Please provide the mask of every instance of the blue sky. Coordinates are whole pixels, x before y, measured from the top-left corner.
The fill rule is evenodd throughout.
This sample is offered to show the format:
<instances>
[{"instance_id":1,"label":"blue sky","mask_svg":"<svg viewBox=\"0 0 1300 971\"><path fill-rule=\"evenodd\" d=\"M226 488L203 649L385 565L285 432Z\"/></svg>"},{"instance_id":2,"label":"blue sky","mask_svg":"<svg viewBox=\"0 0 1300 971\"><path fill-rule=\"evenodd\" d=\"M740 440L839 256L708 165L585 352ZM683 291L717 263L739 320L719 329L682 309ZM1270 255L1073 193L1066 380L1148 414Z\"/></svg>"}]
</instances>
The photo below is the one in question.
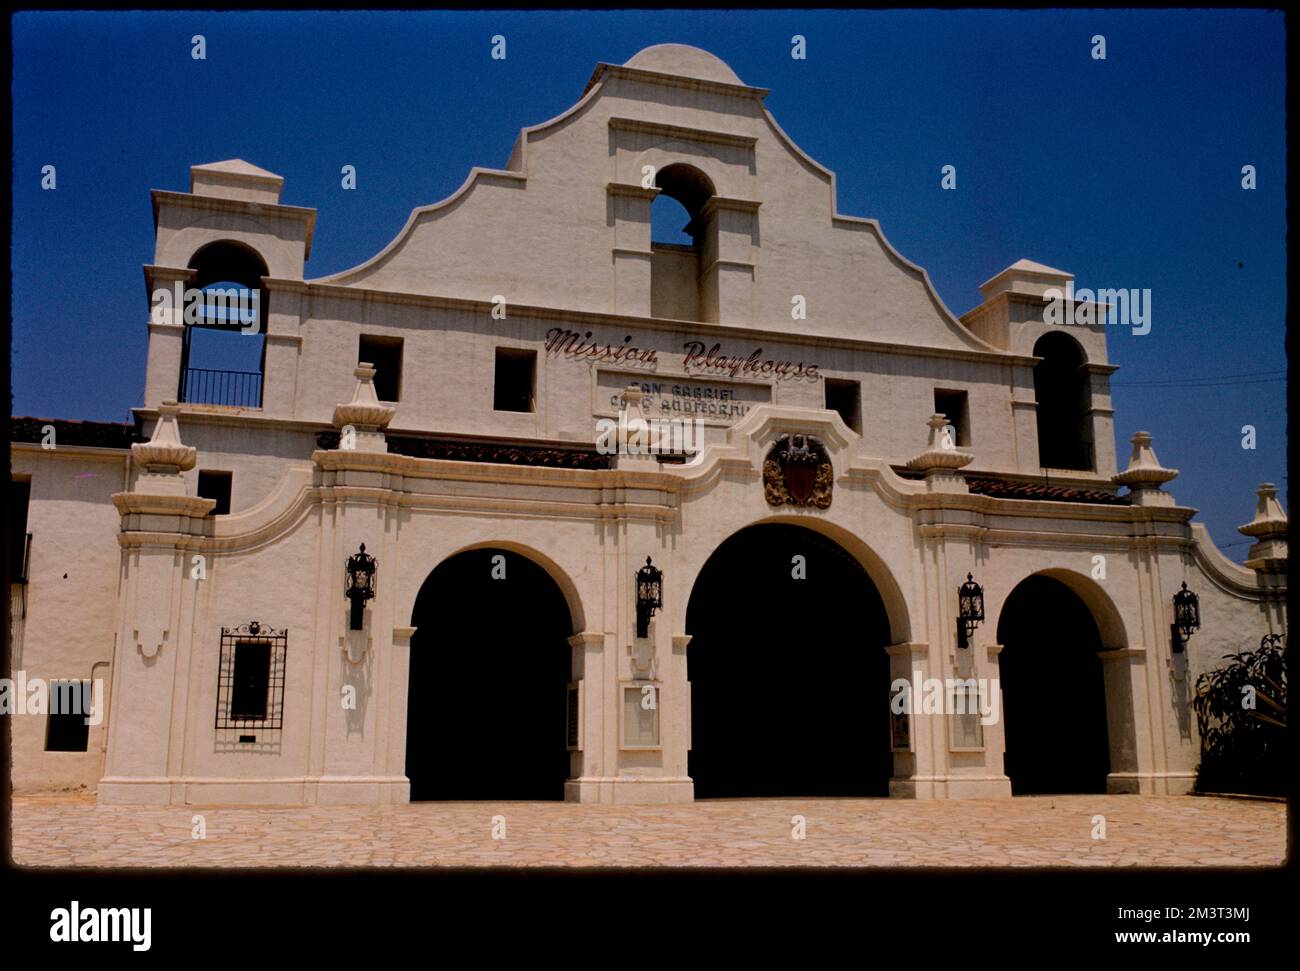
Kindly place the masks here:
<instances>
[{"instance_id":1,"label":"blue sky","mask_svg":"<svg viewBox=\"0 0 1300 971\"><path fill-rule=\"evenodd\" d=\"M520 127L549 119L576 102L597 61L621 63L651 43L688 43L718 54L745 82L772 90L766 103L795 143L837 174L840 212L877 218L894 247L927 270L944 301L959 315L978 303L977 284L1022 256L1071 271L1080 287L1150 288L1153 314L1150 334L1111 333L1110 352L1121 468L1134 430L1149 430L1161 461L1183 473L1170 487L1180 503L1197 507L1216 541L1238 560L1249 545L1233 528L1252 517L1256 484L1273 480L1285 494L1285 304L1285 35L1282 15L1258 11L696 11L416 13L27 13L14 18L13 412L44 417L125 420L143 391L147 308L141 266L152 259L151 187L186 191L191 164L239 157L285 176L284 202L319 210L309 278L359 264L394 238L413 208L449 196L474 166L503 167ZM939 168L957 166L958 191L940 191ZM344 163L358 167L357 191L339 188ZM40 189L41 167L57 165L58 190ZM207 61L189 56L194 33L207 37ZM1257 166L1258 189L1241 189L1241 167ZM1107 60L1090 58L1090 37L1106 36ZM807 37L807 59L790 58L790 37ZM488 56L494 34L507 37L505 61ZM1257 448L1241 448L1243 424L1257 429Z\"/></svg>"}]
</instances>

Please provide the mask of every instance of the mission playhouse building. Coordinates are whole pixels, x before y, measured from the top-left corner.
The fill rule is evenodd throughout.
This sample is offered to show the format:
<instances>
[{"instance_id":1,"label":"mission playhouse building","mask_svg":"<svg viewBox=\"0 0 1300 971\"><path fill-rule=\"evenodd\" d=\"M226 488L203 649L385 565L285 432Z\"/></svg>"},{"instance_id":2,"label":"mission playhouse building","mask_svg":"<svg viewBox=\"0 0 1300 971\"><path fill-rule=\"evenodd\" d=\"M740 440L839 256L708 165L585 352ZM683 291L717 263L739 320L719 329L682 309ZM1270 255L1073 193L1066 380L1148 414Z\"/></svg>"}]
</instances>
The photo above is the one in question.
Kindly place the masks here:
<instances>
[{"instance_id":1,"label":"mission playhouse building","mask_svg":"<svg viewBox=\"0 0 1300 971\"><path fill-rule=\"evenodd\" d=\"M523 130L504 169L475 169L453 197L415 211L387 248L348 271L306 280L316 211L280 203L283 179L240 160L192 167L188 192L153 191L156 252L144 271L149 336L147 382L133 425L15 418L12 669L29 680L102 682L93 721L70 713L12 716L15 791L86 786L105 804L403 803L409 799L556 799L616 803L677 802L712 796L826 795L955 798L1050 792L1184 793L1193 785L1201 748L1190 702L1197 674L1285 629L1286 518L1271 486L1261 487L1245 566L1229 561L1167 488L1173 477L1142 432L1116 463L1105 324L1044 324L1044 293L1072 275L1024 260L990 277L975 308L957 317L871 220L837 213L835 177L789 140L753 88L709 53L664 44L595 70L579 103L551 121ZM156 294L241 288L257 292L245 323ZM682 208L687 242L653 242L652 209Z\"/></svg>"}]
</instances>

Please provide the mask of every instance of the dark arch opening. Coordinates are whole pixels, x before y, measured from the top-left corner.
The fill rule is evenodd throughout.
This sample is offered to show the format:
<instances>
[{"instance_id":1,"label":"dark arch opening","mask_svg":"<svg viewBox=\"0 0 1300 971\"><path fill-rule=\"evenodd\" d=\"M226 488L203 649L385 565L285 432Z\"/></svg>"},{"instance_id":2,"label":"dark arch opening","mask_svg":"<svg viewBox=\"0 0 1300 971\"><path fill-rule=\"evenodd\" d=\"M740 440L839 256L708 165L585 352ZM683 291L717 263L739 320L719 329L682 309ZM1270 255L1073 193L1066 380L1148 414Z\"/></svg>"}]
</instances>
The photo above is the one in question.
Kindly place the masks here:
<instances>
[{"instance_id":1,"label":"dark arch opening","mask_svg":"<svg viewBox=\"0 0 1300 971\"><path fill-rule=\"evenodd\" d=\"M888 702L890 671L888 653L889 625L882 599L861 564L838 544L808 527L771 523L748 527L724 541L708 560L691 590L685 630L693 636L687 650L691 696L691 748L688 765L697 797L886 796L893 769ZM806 579L792 578L794 556L805 557Z\"/></svg>"},{"instance_id":2,"label":"dark arch opening","mask_svg":"<svg viewBox=\"0 0 1300 971\"><path fill-rule=\"evenodd\" d=\"M710 249L709 240L716 237L716 217L703 212L705 205L715 194L714 185L705 173L687 163L673 163L656 171L655 184L661 191L652 204L651 215L652 284L651 289L651 316L675 319L706 320L709 302L702 278L706 250Z\"/></svg>"},{"instance_id":3,"label":"dark arch opening","mask_svg":"<svg viewBox=\"0 0 1300 971\"><path fill-rule=\"evenodd\" d=\"M571 759L565 745L565 689L570 679L572 620L562 591L544 569L521 554L498 548L481 548L454 555L434 569L422 587L413 610L408 695L406 765L413 800L562 800Z\"/></svg>"},{"instance_id":4,"label":"dark arch opening","mask_svg":"<svg viewBox=\"0 0 1300 971\"><path fill-rule=\"evenodd\" d=\"M1033 355L1042 358L1034 367L1035 399L1037 403L1037 430L1041 467L1071 470L1091 470L1096 467L1090 414L1091 400L1085 353L1074 337L1058 331L1043 335L1034 345Z\"/></svg>"},{"instance_id":5,"label":"dark arch opening","mask_svg":"<svg viewBox=\"0 0 1300 971\"><path fill-rule=\"evenodd\" d=\"M262 278L268 275L267 266L258 253L244 244L229 240L219 240L205 245L196 251L189 260L188 268L196 272L194 286L201 289L217 282L232 281L250 289L260 288Z\"/></svg>"},{"instance_id":6,"label":"dark arch opening","mask_svg":"<svg viewBox=\"0 0 1300 971\"><path fill-rule=\"evenodd\" d=\"M686 163L673 163L657 170L655 184L661 191L661 195L677 201L686 212L693 223L698 217L705 203L716 194L713 183L706 174L699 169ZM695 233L689 225L686 232L698 241Z\"/></svg>"},{"instance_id":7,"label":"dark arch opening","mask_svg":"<svg viewBox=\"0 0 1300 971\"><path fill-rule=\"evenodd\" d=\"M997 636L1003 647L999 660L1005 734L1005 771L1011 781L1013 794L1104 793L1110 769L1104 676L1097 652L1103 649L1098 627L1089 609L1073 591L1056 579L1035 574L1015 587L1000 612Z\"/></svg>"},{"instance_id":8,"label":"dark arch opening","mask_svg":"<svg viewBox=\"0 0 1300 971\"><path fill-rule=\"evenodd\" d=\"M187 266L196 272L192 286L203 292L196 321L187 319L183 339L178 391L179 401L247 407L261 407L265 366L265 326L268 297L261 287L261 279L268 274L266 264L254 250L236 241L222 240L207 244L194 253Z\"/></svg>"}]
</instances>

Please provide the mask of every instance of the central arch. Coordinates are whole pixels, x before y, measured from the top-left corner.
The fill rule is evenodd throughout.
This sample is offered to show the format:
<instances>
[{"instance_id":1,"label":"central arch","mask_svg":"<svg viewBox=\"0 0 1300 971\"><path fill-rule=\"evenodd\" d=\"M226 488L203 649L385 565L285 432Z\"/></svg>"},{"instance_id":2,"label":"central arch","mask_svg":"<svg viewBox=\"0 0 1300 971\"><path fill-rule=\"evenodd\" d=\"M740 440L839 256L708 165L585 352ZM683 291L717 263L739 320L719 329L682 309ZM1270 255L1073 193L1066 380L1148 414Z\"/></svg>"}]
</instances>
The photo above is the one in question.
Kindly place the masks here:
<instances>
[{"instance_id":1,"label":"central arch","mask_svg":"<svg viewBox=\"0 0 1300 971\"><path fill-rule=\"evenodd\" d=\"M448 558L433 570L419 591L413 611L407 722L406 773L411 785L411 800L562 800L571 759L564 740L564 691L570 679L572 650L567 642L576 624L565 592L544 567L517 550L495 546L465 550Z\"/></svg>"},{"instance_id":2,"label":"central arch","mask_svg":"<svg viewBox=\"0 0 1300 971\"><path fill-rule=\"evenodd\" d=\"M788 523L762 523L739 531L719 546L696 578L687 607L686 632L692 636L687 656L691 696L691 744L688 769L697 797L886 796L892 769L888 708L890 623L881 596L861 563L836 541L812 529ZM805 578L794 577L801 556Z\"/></svg>"}]
</instances>

